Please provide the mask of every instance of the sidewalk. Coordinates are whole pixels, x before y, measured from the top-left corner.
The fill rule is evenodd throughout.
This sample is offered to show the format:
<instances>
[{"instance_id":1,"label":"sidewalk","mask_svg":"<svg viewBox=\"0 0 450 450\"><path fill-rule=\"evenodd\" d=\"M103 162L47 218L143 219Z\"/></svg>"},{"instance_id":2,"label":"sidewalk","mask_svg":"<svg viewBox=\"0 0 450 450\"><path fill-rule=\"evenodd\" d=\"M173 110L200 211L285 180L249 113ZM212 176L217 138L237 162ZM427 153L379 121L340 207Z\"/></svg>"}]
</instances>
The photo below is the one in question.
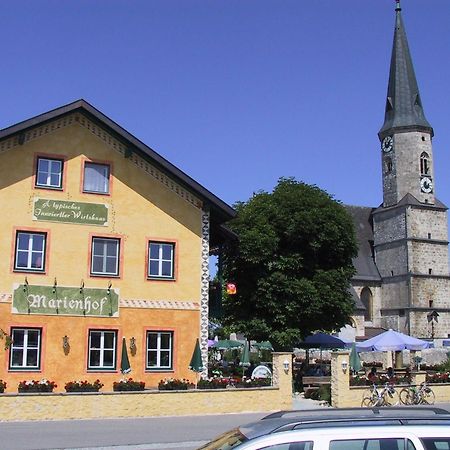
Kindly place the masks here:
<instances>
[{"instance_id":1,"label":"sidewalk","mask_svg":"<svg viewBox=\"0 0 450 450\"><path fill-rule=\"evenodd\" d=\"M294 393L292 399L293 397L293 410L304 410L313 409L328 408L330 407L328 403L320 400L305 399L303 393Z\"/></svg>"}]
</instances>

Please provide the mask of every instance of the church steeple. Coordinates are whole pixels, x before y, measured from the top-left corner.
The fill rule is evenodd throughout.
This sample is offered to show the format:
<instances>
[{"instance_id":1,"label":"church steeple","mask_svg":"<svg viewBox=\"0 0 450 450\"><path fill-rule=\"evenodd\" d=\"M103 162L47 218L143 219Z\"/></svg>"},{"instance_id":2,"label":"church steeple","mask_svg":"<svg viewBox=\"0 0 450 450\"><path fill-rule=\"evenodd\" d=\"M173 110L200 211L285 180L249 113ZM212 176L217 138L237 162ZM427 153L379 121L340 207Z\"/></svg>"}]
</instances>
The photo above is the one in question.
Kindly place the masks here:
<instances>
[{"instance_id":1,"label":"church steeple","mask_svg":"<svg viewBox=\"0 0 450 450\"><path fill-rule=\"evenodd\" d=\"M388 88L384 123L379 133L380 139L394 132L412 131L412 130L429 132L433 137L433 129L425 117L418 86L410 53L406 34L401 14L400 0L396 0L396 19Z\"/></svg>"}]
</instances>

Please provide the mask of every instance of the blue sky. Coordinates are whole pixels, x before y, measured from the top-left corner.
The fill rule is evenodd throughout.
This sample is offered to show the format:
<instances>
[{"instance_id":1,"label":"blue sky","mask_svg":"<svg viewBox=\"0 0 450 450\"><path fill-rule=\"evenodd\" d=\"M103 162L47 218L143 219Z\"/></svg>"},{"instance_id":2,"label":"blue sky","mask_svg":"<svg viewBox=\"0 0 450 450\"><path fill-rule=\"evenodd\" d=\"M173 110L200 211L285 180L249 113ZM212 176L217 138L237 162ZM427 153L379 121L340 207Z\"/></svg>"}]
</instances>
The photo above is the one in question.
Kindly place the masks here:
<instances>
[{"instance_id":1,"label":"blue sky","mask_svg":"<svg viewBox=\"0 0 450 450\"><path fill-rule=\"evenodd\" d=\"M80 98L85 99L229 204L247 199L258 189L271 190L280 176L292 176L325 189L337 199L347 204L378 206L382 201L378 131L382 124L394 25L395 0L20 0L0 2L0 40L2 59L0 74L0 129ZM435 192L444 203L450 204L450 0L402 0L403 15L427 119L434 128Z\"/></svg>"}]
</instances>

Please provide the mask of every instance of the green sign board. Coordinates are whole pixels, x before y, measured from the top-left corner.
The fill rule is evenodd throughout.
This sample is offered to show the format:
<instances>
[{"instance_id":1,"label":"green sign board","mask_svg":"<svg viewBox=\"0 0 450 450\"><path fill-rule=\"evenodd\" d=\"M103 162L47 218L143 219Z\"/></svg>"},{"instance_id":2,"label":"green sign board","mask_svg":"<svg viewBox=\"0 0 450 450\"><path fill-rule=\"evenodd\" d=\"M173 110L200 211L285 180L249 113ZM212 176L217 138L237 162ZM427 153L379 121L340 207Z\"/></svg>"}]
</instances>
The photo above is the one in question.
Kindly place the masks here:
<instances>
[{"instance_id":1,"label":"green sign board","mask_svg":"<svg viewBox=\"0 0 450 450\"><path fill-rule=\"evenodd\" d=\"M108 226L108 206L104 204L87 203L59 200L35 198L33 209L33 220L44 221L72 223L87 225L91 225Z\"/></svg>"},{"instance_id":2,"label":"green sign board","mask_svg":"<svg viewBox=\"0 0 450 450\"><path fill-rule=\"evenodd\" d=\"M113 289L107 289L53 286L46 286L22 285L15 285L13 291L12 312L19 314L62 315L106 317L118 317L119 294Z\"/></svg>"}]
</instances>

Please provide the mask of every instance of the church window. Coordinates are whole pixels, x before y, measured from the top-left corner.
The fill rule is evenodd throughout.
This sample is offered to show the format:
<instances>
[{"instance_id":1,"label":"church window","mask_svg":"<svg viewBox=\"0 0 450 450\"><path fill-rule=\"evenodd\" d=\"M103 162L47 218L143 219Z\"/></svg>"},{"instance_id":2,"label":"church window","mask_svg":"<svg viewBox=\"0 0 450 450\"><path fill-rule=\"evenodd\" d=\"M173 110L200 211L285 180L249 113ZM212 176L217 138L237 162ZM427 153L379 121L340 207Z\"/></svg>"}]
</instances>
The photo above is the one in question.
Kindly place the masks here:
<instances>
[{"instance_id":1,"label":"church window","mask_svg":"<svg viewBox=\"0 0 450 450\"><path fill-rule=\"evenodd\" d=\"M431 235L432 237L431 233L428 233L428 239L431 239Z\"/></svg>"},{"instance_id":2,"label":"church window","mask_svg":"<svg viewBox=\"0 0 450 450\"><path fill-rule=\"evenodd\" d=\"M425 141L426 139L423 135L422 137L422 141Z\"/></svg>"},{"instance_id":3,"label":"church window","mask_svg":"<svg viewBox=\"0 0 450 450\"><path fill-rule=\"evenodd\" d=\"M420 169L421 175L425 175L429 174L430 168L429 155L425 152L423 152L420 156Z\"/></svg>"},{"instance_id":4,"label":"church window","mask_svg":"<svg viewBox=\"0 0 450 450\"><path fill-rule=\"evenodd\" d=\"M429 273L430 276L432 274L432 270L430 267L428 271Z\"/></svg>"},{"instance_id":5,"label":"church window","mask_svg":"<svg viewBox=\"0 0 450 450\"><path fill-rule=\"evenodd\" d=\"M385 159L385 163L386 173L391 173L392 171L393 166L392 159L388 157L388 158Z\"/></svg>"},{"instance_id":6,"label":"church window","mask_svg":"<svg viewBox=\"0 0 450 450\"><path fill-rule=\"evenodd\" d=\"M373 316L372 312L373 306L373 298L371 290L367 287L364 287L361 292L361 296L360 297L361 301L365 308L365 312L364 315L365 321L372 321Z\"/></svg>"}]
</instances>

